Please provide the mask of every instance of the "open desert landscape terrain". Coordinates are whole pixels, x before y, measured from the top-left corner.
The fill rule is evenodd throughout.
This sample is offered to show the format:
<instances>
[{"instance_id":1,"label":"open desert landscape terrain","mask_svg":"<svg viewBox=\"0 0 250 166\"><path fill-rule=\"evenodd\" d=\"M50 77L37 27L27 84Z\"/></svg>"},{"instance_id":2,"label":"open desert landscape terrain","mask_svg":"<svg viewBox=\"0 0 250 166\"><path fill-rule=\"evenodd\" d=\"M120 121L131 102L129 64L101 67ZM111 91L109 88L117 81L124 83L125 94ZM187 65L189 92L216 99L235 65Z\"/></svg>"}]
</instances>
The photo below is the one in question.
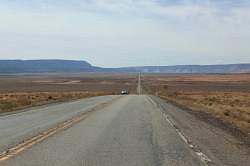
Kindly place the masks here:
<instances>
[{"instance_id":1,"label":"open desert landscape terrain","mask_svg":"<svg viewBox=\"0 0 250 166\"><path fill-rule=\"evenodd\" d=\"M135 74L118 74L96 73L57 73L55 74L33 74L11 75L0 75L0 113L10 112L30 107L35 106L58 102L62 102L84 98L89 97L108 95L120 94L121 90L127 89L131 93L135 93L136 89L137 75Z\"/></svg>"},{"instance_id":2,"label":"open desert landscape terrain","mask_svg":"<svg viewBox=\"0 0 250 166\"><path fill-rule=\"evenodd\" d=\"M137 163L141 165L181 165L185 166L194 165L201 166L230 165L248 165L250 151L249 147L250 83L250 74L183 74L107 73L45 73L41 74L8 74L0 76L0 163L7 166L18 165L43 165L47 163L57 166L66 164L71 165L123 165ZM119 95L124 90L128 91L129 95ZM69 155L69 160L65 155L65 150Z\"/></svg>"},{"instance_id":3,"label":"open desert landscape terrain","mask_svg":"<svg viewBox=\"0 0 250 166\"><path fill-rule=\"evenodd\" d=\"M145 74L142 78L144 91L151 94L156 95L166 100L201 116L203 115L205 120L210 118L204 115L207 114L210 116L222 121L225 126L229 126L234 127L240 130L248 136L250 133L250 74L181 74L177 75L165 74L152 75L150 74ZM200 113L206 113L204 114L198 114Z\"/></svg>"},{"instance_id":4,"label":"open desert landscape terrain","mask_svg":"<svg viewBox=\"0 0 250 166\"><path fill-rule=\"evenodd\" d=\"M250 134L250 74L181 74L177 75L171 74L142 74L141 78L142 90L144 94L150 94L158 96L169 102L173 103L181 107L185 108L194 113L204 113L221 121L225 124L236 128L246 134ZM105 73L74 73L72 74L59 73L55 74L44 74L0 75L0 113L11 112L35 106L59 102L63 102L73 100L90 97L108 95L117 95L123 90L127 90L132 94L136 94L137 82L137 74Z\"/></svg>"},{"instance_id":5,"label":"open desert landscape terrain","mask_svg":"<svg viewBox=\"0 0 250 166\"><path fill-rule=\"evenodd\" d=\"M250 4L250 0L69 0L0 0L0 139L0 166L250 166Z\"/></svg>"}]
</instances>

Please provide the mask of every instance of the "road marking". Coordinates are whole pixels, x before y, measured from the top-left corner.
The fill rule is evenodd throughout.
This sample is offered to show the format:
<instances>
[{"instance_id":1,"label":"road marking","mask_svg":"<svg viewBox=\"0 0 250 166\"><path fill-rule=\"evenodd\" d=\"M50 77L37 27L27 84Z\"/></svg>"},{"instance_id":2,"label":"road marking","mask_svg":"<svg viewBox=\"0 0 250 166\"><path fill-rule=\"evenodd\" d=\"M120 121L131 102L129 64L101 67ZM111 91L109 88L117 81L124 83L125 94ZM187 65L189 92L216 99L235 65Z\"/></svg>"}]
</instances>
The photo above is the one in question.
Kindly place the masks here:
<instances>
[{"instance_id":1,"label":"road marking","mask_svg":"<svg viewBox=\"0 0 250 166\"><path fill-rule=\"evenodd\" d=\"M103 103L99 104L91 109L83 113L77 115L73 117L62 123L61 123L54 127L35 136L30 138L15 146L10 148L2 153L0 155L0 162L6 161L7 160L26 150L30 148L34 145L45 140L46 139L51 136L54 135L59 132L69 128L83 120L95 111L102 109L106 107L111 104L117 100L121 98L122 97L118 97L114 99L113 99L110 101Z\"/></svg>"},{"instance_id":2,"label":"road marking","mask_svg":"<svg viewBox=\"0 0 250 166\"><path fill-rule=\"evenodd\" d=\"M0 154L0 162L3 161L4 161L18 154L27 149L28 149L34 145L42 141L58 132L70 127L71 126L82 120L86 117L89 112L85 112L87 113L83 114L76 118L73 118L55 127L50 129L47 131L43 132L36 136L29 139L28 139L22 143L21 143L16 146L11 148L4 152Z\"/></svg>"},{"instance_id":3,"label":"road marking","mask_svg":"<svg viewBox=\"0 0 250 166\"><path fill-rule=\"evenodd\" d=\"M169 119L168 115L162 112L162 114L165 118L168 123L172 126L173 126L176 131L180 137L189 147L189 148L193 150L200 159L205 165L212 164L212 160L202 152L195 146L192 143L192 142L187 139L187 138L175 124Z\"/></svg>"},{"instance_id":4,"label":"road marking","mask_svg":"<svg viewBox=\"0 0 250 166\"><path fill-rule=\"evenodd\" d=\"M142 94L141 81L141 73L139 73L138 76L138 80L137 91L138 95L141 95Z\"/></svg>"},{"instance_id":5,"label":"road marking","mask_svg":"<svg viewBox=\"0 0 250 166\"><path fill-rule=\"evenodd\" d=\"M191 143L193 142L189 140L185 135L175 124L169 117L168 115L159 109L160 110L162 115L165 119L175 130L180 137L188 146L198 157L204 164L206 166L212 165L215 166L215 165L210 158L206 155L196 146ZM151 97L149 97L150 102L159 108L156 102L153 101Z\"/></svg>"}]
</instances>

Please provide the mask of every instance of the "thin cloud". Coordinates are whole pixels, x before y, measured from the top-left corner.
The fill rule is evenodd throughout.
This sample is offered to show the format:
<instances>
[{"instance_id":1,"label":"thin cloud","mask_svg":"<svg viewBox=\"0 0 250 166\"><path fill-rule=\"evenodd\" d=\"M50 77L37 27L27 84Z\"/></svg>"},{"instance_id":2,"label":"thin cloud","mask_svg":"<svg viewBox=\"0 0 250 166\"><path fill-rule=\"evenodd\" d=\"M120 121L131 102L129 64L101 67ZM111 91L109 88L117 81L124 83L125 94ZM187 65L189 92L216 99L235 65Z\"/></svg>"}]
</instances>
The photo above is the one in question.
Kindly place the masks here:
<instances>
[{"instance_id":1,"label":"thin cloud","mask_svg":"<svg viewBox=\"0 0 250 166\"><path fill-rule=\"evenodd\" d=\"M134 1L132 0L75 0L69 1L65 0L59 1L31 0L18 0L12 1L0 0L0 31L1 39L0 58L5 59L10 58L15 59L22 58L26 59L47 58L85 59L97 65L106 66L160 65L189 64L235 63L246 62L250 62L250 50L249 46L250 38L250 3L245 0L238 1L224 0L219 1L215 0L180 0L176 1L170 0L165 1L149 0Z\"/></svg>"}]
</instances>

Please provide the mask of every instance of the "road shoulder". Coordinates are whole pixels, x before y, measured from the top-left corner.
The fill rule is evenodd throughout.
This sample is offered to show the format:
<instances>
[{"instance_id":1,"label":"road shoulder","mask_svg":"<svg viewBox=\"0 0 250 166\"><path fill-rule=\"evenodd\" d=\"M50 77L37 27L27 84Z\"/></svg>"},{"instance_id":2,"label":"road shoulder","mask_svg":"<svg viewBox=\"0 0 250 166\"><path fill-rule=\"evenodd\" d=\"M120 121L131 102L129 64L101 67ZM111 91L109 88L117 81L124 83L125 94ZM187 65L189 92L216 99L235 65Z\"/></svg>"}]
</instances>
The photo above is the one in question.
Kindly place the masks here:
<instances>
[{"instance_id":1,"label":"road shoulder","mask_svg":"<svg viewBox=\"0 0 250 166\"><path fill-rule=\"evenodd\" d=\"M238 165L239 163L243 166L245 165L247 166L250 161L249 155L250 149L244 143L226 131L213 125L211 121L204 121L204 119L200 119L195 116L187 111L169 103L167 103L163 100L155 96L151 96L151 99L156 103L157 107L161 109L165 114L167 114L173 123L184 133L188 140L190 142L206 154L218 165Z\"/></svg>"}]
</instances>

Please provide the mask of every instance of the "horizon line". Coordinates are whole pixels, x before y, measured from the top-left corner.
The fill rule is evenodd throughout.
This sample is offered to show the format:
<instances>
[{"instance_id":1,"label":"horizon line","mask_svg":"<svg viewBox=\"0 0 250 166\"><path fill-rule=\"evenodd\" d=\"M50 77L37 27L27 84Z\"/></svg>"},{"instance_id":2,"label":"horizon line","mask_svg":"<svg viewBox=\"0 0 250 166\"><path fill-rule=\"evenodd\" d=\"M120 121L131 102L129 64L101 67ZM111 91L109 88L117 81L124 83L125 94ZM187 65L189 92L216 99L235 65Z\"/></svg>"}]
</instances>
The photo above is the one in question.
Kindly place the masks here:
<instances>
[{"instance_id":1,"label":"horizon line","mask_svg":"<svg viewBox=\"0 0 250 166\"><path fill-rule=\"evenodd\" d=\"M71 61L86 62L90 64L90 65L94 67L109 68L130 68L134 67L132 68L141 67L163 67L180 66L210 66L227 65L250 65L250 62L246 63L224 63L208 64L184 64L168 65L143 65L139 66L141 65L136 66L138 65L130 66L131 65L120 67L108 67L93 65L89 61L85 60L73 59L63 59L57 58L53 59L53 58L51 59L0 59L0 61L43 61L50 60L67 61Z\"/></svg>"}]
</instances>

